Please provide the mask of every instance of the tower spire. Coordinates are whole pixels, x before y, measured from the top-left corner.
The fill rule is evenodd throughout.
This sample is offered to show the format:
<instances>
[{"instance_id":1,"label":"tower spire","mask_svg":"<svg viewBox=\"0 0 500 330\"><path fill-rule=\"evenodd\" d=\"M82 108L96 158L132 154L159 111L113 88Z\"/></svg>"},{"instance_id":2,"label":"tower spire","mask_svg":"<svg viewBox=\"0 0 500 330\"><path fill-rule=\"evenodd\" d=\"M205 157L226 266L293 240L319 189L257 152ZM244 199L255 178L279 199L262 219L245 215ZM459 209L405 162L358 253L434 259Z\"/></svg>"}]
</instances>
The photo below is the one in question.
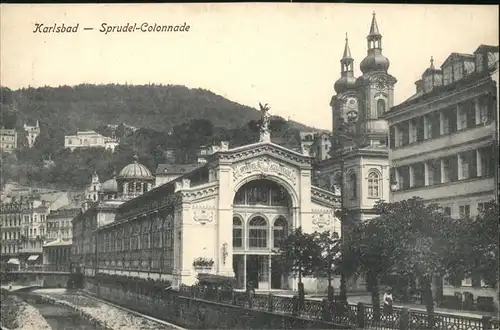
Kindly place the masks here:
<instances>
[{"instance_id":1,"label":"tower spire","mask_svg":"<svg viewBox=\"0 0 500 330\"><path fill-rule=\"evenodd\" d=\"M376 19L376 14L374 10L372 15L373 15L370 29L369 36L381 36Z\"/></svg>"},{"instance_id":2,"label":"tower spire","mask_svg":"<svg viewBox=\"0 0 500 330\"><path fill-rule=\"evenodd\" d=\"M346 31L345 44L345 46L343 56L342 60L343 59L352 59L350 48L348 42L348 36Z\"/></svg>"}]
</instances>

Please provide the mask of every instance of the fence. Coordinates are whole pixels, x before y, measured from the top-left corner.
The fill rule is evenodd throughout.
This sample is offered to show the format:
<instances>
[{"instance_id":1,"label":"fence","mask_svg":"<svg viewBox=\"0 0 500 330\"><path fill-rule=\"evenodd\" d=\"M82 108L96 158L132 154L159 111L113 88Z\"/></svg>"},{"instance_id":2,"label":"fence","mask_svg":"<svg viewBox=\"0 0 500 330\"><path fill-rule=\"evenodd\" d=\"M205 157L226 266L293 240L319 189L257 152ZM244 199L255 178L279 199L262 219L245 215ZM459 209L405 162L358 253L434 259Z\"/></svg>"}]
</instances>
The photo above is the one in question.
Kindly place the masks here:
<instances>
[{"instance_id":1,"label":"fence","mask_svg":"<svg viewBox=\"0 0 500 330\"><path fill-rule=\"evenodd\" d=\"M127 305L133 309L141 308L150 305L154 310L165 311L166 305L173 301L171 296L190 298L191 302L187 306L189 307L192 301L204 301L236 307L247 310L263 311L275 314L291 316L295 318L341 325L351 328L390 330L411 330L432 329L455 330L482 330L499 329L499 321L490 317L476 318L437 313L430 315L424 312L398 308L393 308L390 313L382 313L376 318L373 306L360 303L356 305L333 302L313 300L305 300L302 305L297 297L286 297L271 295L264 295L207 288L196 286L191 287L181 286L178 292L161 290L142 290L135 279L132 285L118 287L115 281L111 278L104 281L100 280L90 280L86 286L91 292L111 298L112 301ZM179 309L180 300L177 300L175 308ZM182 315L182 310L176 313ZM149 312L145 309L144 314Z\"/></svg>"}]
</instances>

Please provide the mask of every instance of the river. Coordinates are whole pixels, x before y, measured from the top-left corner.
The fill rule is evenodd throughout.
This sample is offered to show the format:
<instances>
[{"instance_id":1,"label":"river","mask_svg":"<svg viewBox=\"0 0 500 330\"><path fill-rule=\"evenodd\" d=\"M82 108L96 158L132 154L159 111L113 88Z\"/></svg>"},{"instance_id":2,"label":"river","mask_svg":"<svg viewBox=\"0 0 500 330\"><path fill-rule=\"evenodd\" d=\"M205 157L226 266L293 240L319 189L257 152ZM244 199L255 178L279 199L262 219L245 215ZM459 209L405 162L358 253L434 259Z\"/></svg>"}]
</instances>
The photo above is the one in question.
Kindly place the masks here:
<instances>
[{"instance_id":1,"label":"river","mask_svg":"<svg viewBox=\"0 0 500 330\"><path fill-rule=\"evenodd\" d=\"M106 329L93 324L78 313L69 307L42 302L40 299L32 295L19 295L19 297L29 304L37 309L46 320L53 330L104 330Z\"/></svg>"}]
</instances>

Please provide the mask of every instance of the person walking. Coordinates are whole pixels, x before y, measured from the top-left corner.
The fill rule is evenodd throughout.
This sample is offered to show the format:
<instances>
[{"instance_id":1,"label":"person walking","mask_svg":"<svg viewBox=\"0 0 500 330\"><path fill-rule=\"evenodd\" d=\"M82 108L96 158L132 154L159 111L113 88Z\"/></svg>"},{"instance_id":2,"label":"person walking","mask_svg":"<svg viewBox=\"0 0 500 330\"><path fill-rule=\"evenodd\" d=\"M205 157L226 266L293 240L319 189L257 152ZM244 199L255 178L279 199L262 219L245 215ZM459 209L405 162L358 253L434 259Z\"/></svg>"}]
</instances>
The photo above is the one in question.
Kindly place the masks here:
<instances>
[{"instance_id":1,"label":"person walking","mask_svg":"<svg viewBox=\"0 0 500 330\"><path fill-rule=\"evenodd\" d=\"M393 298L392 293L392 289L389 288L384 294L383 299L384 309L384 313L386 314L390 314L392 311Z\"/></svg>"}]
</instances>

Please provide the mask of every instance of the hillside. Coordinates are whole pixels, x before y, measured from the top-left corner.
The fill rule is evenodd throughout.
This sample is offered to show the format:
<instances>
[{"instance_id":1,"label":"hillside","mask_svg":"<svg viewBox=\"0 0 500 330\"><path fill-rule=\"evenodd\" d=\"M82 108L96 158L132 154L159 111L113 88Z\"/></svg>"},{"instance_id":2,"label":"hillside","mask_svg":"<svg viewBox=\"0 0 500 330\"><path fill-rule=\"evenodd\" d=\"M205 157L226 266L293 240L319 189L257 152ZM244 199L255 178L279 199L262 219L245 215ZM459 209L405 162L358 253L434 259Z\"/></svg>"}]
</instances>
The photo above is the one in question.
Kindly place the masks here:
<instances>
[{"instance_id":1,"label":"hillside","mask_svg":"<svg viewBox=\"0 0 500 330\"><path fill-rule=\"evenodd\" d=\"M74 133L78 130L94 129L102 125L126 123L137 127L159 131L167 131L180 124L190 119L205 119L211 121L214 126L232 128L238 127L252 120L259 119L260 114L256 109L236 103L204 89L190 89L184 86L172 85L118 85L114 84L102 85L81 84L73 87L67 86L54 87L26 88L13 91L7 88L2 88L1 95L2 110L3 114L2 124L7 127L12 126L14 121L19 128L27 121L32 122L39 120L43 125L60 131L64 134ZM291 121L291 127L301 130L310 130L307 126Z\"/></svg>"},{"instance_id":2,"label":"hillside","mask_svg":"<svg viewBox=\"0 0 500 330\"><path fill-rule=\"evenodd\" d=\"M209 91L178 86L160 86L80 85L73 87L58 87L30 88L13 91L3 87L0 94L1 116L0 124L8 128L18 127L18 148L15 153L2 155L0 185L10 181L30 185L37 184L64 189L81 189L88 181L93 172L97 171L104 178L109 178L115 170L119 170L132 161L134 153L138 155L141 162L153 171L158 165L167 161L165 154L166 149L173 149L177 163L192 163L197 161L197 153L200 146L227 141L234 147L258 141L259 136L260 114L257 110L228 100ZM73 134L78 130L92 129L107 136L114 134L120 139L120 144L114 154L98 148L76 150L72 152L64 148L64 135ZM274 116L269 124L274 141L291 149L298 149L299 130L311 130L303 125ZM32 148L27 148L27 141L22 127L24 123L34 124L38 119L40 123L41 132Z\"/></svg>"}]
</instances>

